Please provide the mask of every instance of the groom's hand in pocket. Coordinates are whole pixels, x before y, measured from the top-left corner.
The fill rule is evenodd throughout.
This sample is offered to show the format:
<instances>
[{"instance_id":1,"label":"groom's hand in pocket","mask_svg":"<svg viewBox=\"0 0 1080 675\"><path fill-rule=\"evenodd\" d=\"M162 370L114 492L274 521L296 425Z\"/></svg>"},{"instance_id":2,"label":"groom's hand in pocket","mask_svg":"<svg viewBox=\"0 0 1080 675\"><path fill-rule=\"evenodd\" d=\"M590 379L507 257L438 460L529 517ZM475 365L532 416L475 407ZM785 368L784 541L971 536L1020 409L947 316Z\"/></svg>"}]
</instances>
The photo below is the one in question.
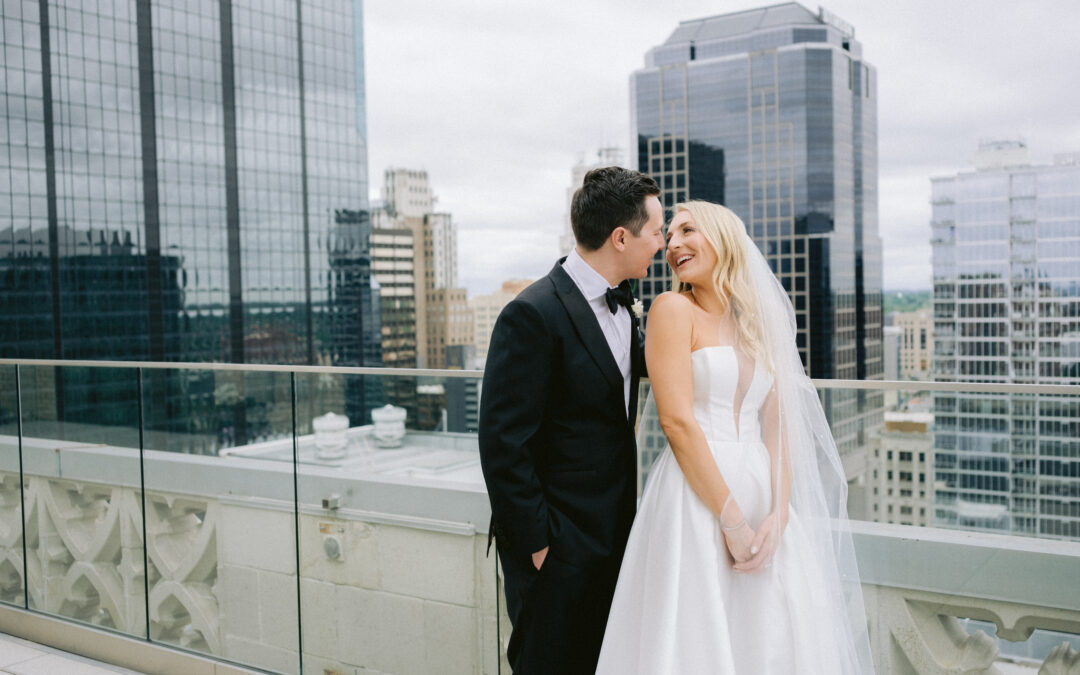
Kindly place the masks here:
<instances>
[{"instance_id":1,"label":"groom's hand in pocket","mask_svg":"<svg viewBox=\"0 0 1080 675\"><path fill-rule=\"evenodd\" d=\"M545 548L531 554L532 562L535 568L539 571L544 563L550 547L543 547Z\"/></svg>"}]
</instances>

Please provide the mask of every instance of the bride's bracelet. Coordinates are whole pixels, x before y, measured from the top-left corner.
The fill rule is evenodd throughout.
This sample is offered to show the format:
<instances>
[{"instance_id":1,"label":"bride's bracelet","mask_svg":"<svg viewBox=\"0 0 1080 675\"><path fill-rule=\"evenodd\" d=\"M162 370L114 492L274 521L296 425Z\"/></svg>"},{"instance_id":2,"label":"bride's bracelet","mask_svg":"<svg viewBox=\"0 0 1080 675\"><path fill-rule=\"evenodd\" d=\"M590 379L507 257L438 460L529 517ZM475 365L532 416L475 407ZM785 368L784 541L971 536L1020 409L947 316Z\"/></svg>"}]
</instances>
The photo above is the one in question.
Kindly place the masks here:
<instances>
[{"instance_id":1,"label":"bride's bracelet","mask_svg":"<svg viewBox=\"0 0 1080 675\"><path fill-rule=\"evenodd\" d=\"M733 498L733 494L730 492L721 510L719 521L721 530L727 532L739 529L747 524L745 517L736 524L731 526L725 525L723 521L723 515Z\"/></svg>"},{"instance_id":2,"label":"bride's bracelet","mask_svg":"<svg viewBox=\"0 0 1080 675\"><path fill-rule=\"evenodd\" d=\"M720 526L722 531L728 532L729 531L733 531L741 528L747 524L745 518L735 525L731 526L726 526L721 522Z\"/></svg>"}]
</instances>

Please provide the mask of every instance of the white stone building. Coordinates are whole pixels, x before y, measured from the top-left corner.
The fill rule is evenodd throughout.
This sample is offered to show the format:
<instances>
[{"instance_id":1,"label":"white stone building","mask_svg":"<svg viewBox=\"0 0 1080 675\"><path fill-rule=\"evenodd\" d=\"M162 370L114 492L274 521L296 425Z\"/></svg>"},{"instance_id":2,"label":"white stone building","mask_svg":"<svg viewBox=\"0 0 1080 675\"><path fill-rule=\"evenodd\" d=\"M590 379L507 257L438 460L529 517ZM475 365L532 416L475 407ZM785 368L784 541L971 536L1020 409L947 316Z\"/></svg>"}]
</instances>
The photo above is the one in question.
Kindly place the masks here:
<instances>
[{"instance_id":1,"label":"white stone building","mask_svg":"<svg viewBox=\"0 0 1080 675\"><path fill-rule=\"evenodd\" d=\"M432 213L437 200L433 193L426 170L388 168L384 174L383 200L389 212L397 217L421 218L427 214Z\"/></svg>"},{"instance_id":2,"label":"white stone building","mask_svg":"<svg viewBox=\"0 0 1080 675\"><path fill-rule=\"evenodd\" d=\"M582 156L572 169L571 184L567 189L566 204L566 214L564 220L564 225L559 244L559 256L565 256L572 250L576 243L571 226L570 211L573 196L577 189L581 187L585 174L591 169L608 166L623 166L624 158L622 148L614 147L605 147L597 150L596 159L591 162L586 162Z\"/></svg>"}]
</instances>

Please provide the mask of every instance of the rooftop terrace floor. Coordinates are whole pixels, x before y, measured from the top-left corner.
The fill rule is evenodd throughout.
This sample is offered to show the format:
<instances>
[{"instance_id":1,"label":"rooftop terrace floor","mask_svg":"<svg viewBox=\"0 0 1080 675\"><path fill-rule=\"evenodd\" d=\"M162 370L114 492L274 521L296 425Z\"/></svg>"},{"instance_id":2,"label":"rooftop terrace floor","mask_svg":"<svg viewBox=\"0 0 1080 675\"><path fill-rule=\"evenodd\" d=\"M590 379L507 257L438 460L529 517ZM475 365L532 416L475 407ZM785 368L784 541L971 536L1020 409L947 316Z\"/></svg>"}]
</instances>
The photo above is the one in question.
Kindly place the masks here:
<instances>
[{"instance_id":1,"label":"rooftop terrace floor","mask_svg":"<svg viewBox=\"0 0 1080 675\"><path fill-rule=\"evenodd\" d=\"M16 675L144 675L139 671L125 669L25 640L0 632L0 673Z\"/></svg>"}]
</instances>

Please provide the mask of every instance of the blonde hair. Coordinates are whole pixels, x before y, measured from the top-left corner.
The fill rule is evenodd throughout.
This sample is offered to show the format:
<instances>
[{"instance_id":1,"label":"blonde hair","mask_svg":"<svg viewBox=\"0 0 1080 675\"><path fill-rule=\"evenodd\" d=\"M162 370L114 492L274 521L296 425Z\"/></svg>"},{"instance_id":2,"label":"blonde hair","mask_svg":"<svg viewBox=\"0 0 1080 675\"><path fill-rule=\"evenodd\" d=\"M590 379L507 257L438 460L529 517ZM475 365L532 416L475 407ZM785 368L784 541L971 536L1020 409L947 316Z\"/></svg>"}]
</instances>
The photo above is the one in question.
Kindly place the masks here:
<instances>
[{"instance_id":1,"label":"blonde hair","mask_svg":"<svg viewBox=\"0 0 1080 675\"><path fill-rule=\"evenodd\" d=\"M713 283L725 310L730 308L736 327L736 333L739 346L772 370L772 365L768 360L762 334L762 319L758 313L758 296L748 274L745 247L751 244L744 224L736 214L724 206L704 201L694 200L675 205L675 214L686 210L718 258L713 271ZM692 286L679 280L677 269L672 269L675 287L681 292L690 290Z\"/></svg>"}]
</instances>

